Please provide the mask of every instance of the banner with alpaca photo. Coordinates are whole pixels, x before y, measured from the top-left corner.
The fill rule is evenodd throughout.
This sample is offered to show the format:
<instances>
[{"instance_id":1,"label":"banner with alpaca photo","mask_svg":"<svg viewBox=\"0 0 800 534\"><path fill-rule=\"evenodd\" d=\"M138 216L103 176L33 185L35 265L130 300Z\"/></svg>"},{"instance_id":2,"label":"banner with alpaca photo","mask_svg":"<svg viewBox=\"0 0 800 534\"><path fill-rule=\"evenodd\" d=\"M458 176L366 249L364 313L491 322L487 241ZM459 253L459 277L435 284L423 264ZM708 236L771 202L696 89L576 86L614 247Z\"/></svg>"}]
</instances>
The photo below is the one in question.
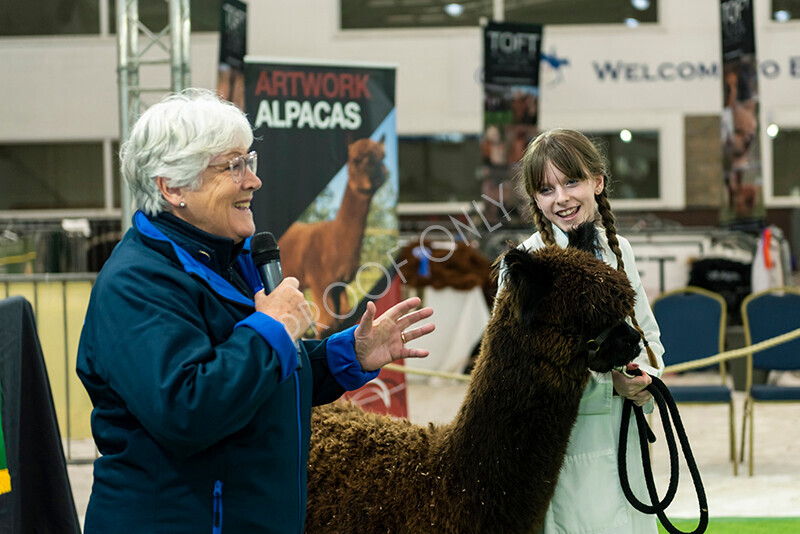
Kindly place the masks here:
<instances>
[{"instance_id":1,"label":"banner with alpaca photo","mask_svg":"<svg viewBox=\"0 0 800 534\"><path fill-rule=\"evenodd\" d=\"M752 0L720 0L723 86L722 139L724 185L725 198L721 208L720 222L724 225L743 230L760 230L763 226L765 211L763 198L761 153L759 139L759 98Z\"/></svg>"},{"instance_id":2,"label":"banner with alpaca photo","mask_svg":"<svg viewBox=\"0 0 800 534\"><path fill-rule=\"evenodd\" d=\"M264 184L254 197L252 208L257 232L270 231L278 239L283 275L296 277L311 306L315 321L309 337L323 338L356 324L370 299L390 306L399 300L399 293L390 291L396 271L397 237L398 160L395 103L395 68L391 66L303 61L245 57L245 110L254 128L254 146L259 158L258 174ZM381 399L398 384L381 384ZM376 383L391 374L383 370ZM403 376L391 380L396 382L404 385Z\"/></svg>"},{"instance_id":3,"label":"banner with alpaca photo","mask_svg":"<svg viewBox=\"0 0 800 534\"><path fill-rule=\"evenodd\" d=\"M482 181L482 196L493 201L484 202L484 213L489 223L507 222L500 220L504 212L519 217L519 206L522 200L516 197L512 181L517 172L519 163L528 144L538 134L539 74L539 65L541 58L542 25L489 22L484 28L484 123L481 144L482 164L480 170Z\"/></svg>"}]
</instances>

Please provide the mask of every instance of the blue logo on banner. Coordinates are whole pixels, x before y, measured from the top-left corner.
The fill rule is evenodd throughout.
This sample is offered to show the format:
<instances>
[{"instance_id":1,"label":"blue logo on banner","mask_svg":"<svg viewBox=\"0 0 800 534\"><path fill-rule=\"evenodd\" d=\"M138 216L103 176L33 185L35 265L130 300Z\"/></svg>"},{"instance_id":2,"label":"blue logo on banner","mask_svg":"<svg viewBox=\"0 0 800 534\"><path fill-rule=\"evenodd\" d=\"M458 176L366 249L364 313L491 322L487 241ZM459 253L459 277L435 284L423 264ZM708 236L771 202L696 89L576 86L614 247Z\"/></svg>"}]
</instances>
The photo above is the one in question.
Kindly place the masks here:
<instances>
[{"instance_id":1,"label":"blue logo on banner","mask_svg":"<svg viewBox=\"0 0 800 534\"><path fill-rule=\"evenodd\" d=\"M547 64L555 73L555 77L547 85L555 85L560 83L564 80L564 76L562 67L568 66L570 63L568 59L564 57L558 57L557 53L553 49L551 53L541 52L541 62Z\"/></svg>"}]
</instances>

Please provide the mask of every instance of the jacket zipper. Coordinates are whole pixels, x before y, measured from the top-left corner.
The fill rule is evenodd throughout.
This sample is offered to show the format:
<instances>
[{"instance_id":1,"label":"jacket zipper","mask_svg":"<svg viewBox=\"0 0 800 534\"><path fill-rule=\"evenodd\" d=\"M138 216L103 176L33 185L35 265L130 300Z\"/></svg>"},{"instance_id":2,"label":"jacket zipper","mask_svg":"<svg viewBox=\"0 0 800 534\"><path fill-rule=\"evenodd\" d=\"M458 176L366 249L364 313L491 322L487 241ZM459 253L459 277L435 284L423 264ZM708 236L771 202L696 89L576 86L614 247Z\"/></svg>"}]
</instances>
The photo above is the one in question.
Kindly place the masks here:
<instances>
[{"instance_id":1,"label":"jacket zipper","mask_svg":"<svg viewBox=\"0 0 800 534\"><path fill-rule=\"evenodd\" d=\"M215 482L213 494L213 525L212 534L221 534L222 532L223 509L222 508L222 482L219 480Z\"/></svg>"},{"instance_id":2,"label":"jacket zipper","mask_svg":"<svg viewBox=\"0 0 800 534\"><path fill-rule=\"evenodd\" d=\"M299 375L297 371L294 372L296 394L297 420L297 427L298 443L297 447L298 453L298 470L297 474L298 478L298 532L302 533L304 528L302 489L302 431L301 412Z\"/></svg>"}]
</instances>

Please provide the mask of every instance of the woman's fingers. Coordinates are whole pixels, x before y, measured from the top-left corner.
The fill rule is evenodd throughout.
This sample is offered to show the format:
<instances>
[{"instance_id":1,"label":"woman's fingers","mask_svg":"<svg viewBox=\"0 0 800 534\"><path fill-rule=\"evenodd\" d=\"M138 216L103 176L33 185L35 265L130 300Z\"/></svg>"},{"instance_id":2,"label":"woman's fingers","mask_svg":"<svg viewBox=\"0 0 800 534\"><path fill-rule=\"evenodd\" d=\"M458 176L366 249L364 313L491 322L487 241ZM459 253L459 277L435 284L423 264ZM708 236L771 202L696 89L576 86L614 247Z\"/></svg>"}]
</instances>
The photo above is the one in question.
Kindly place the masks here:
<instances>
[{"instance_id":1,"label":"woman's fingers","mask_svg":"<svg viewBox=\"0 0 800 534\"><path fill-rule=\"evenodd\" d=\"M363 329L368 332L372 329L373 321L377 309L375 305L372 301L367 302L366 310L362 316L359 323Z\"/></svg>"},{"instance_id":2,"label":"woman's fingers","mask_svg":"<svg viewBox=\"0 0 800 534\"><path fill-rule=\"evenodd\" d=\"M396 323L401 330L404 330L417 323L422 320L429 318L433 315L433 310L428 307L411 312L405 315L396 320ZM407 340L408 336L406 336Z\"/></svg>"},{"instance_id":3,"label":"woman's fingers","mask_svg":"<svg viewBox=\"0 0 800 534\"><path fill-rule=\"evenodd\" d=\"M294 341L298 339L309 329L313 319L311 310L303 294L298 288L298 282L296 278L289 277L285 279L271 292L267 295L262 289L254 297L256 310L264 313L284 324L287 331Z\"/></svg>"},{"instance_id":4,"label":"woman's fingers","mask_svg":"<svg viewBox=\"0 0 800 534\"><path fill-rule=\"evenodd\" d=\"M415 329L403 330L403 336L406 343L419 338L434 331L436 325L432 324L427 324Z\"/></svg>"},{"instance_id":5,"label":"woman's fingers","mask_svg":"<svg viewBox=\"0 0 800 534\"><path fill-rule=\"evenodd\" d=\"M411 297L391 307L383 313L381 317L385 317L393 320L397 322L406 314L421 304L421 299L418 297Z\"/></svg>"}]
</instances>

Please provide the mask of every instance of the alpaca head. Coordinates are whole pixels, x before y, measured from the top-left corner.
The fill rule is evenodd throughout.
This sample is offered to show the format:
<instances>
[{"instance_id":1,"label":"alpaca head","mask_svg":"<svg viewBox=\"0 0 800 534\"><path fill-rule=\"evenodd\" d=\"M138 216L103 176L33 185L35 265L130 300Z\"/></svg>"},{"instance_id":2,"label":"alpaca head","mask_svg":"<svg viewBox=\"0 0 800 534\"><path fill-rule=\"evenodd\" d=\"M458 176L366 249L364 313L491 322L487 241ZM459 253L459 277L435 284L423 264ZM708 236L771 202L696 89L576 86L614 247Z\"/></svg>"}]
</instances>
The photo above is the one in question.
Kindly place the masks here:
<instances>
[{"instance_id":1,"label":"alpaca head","mask_svg":"<svg viewBox=\"0 0 800 534\"><path fill-rule=\"evenodd\" d=\"M555 351L544 351L542 357L562 358L550 364L559 367L570 367L579 362L584 367L600 372L605 372L630 362L639 352L640 335L624 321L633 311L635 294L626 275L595 257L595 229L591 223L585 223L569 233L570 245L563 249L557 246L549 246L530 252L513 248L504 254L503 290L497 296L495 315L504 317L503 327L512 328L526 339L525 333L541 332L548 336L575 341L575 349L567 361Z\"/></svg>"},{"instance_id":2,"label":"alpaca head","mask_svg":"<svg viewBox=\"0 0 800 534\"><path fill-rule=\"evenodd\" d=\"M364 194L372 194L388 179L388 172L384 164L385 152L383 140L379 141L374 141L368 138L361 138L348 146L348 159L350 187Z\"/></svg>"}]
</instances>

